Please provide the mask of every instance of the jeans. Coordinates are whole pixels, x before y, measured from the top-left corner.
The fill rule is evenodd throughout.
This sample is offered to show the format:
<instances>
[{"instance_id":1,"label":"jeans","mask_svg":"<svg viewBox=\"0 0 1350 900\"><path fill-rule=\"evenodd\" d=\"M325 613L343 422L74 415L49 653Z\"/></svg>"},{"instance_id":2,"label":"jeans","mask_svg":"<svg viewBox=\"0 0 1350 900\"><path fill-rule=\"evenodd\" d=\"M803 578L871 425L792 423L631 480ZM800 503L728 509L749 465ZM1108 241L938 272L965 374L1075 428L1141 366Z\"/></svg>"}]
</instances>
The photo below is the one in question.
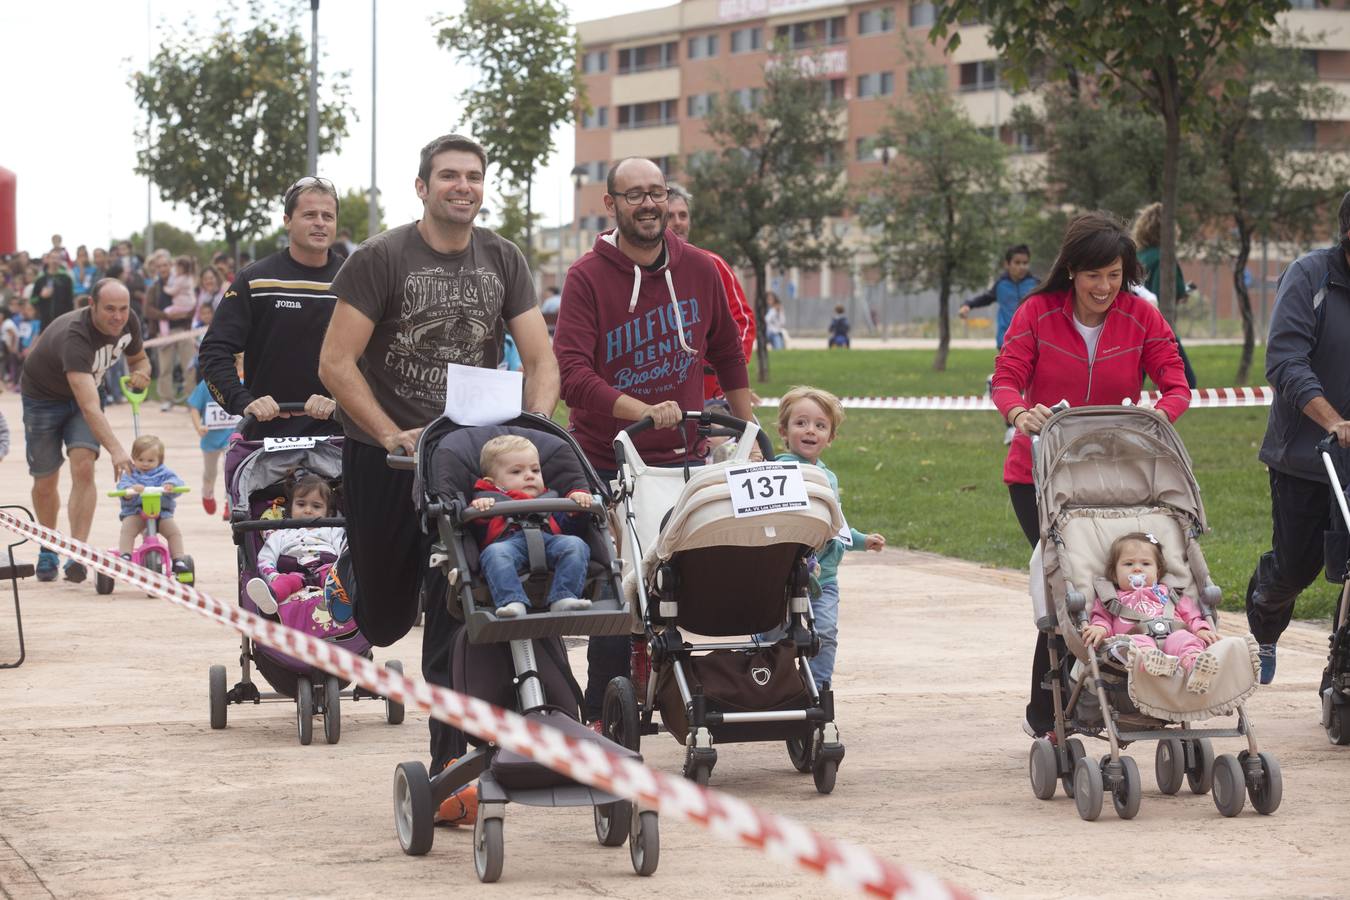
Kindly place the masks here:
<instances>
[{"instance_id":1,"label":"jeans","mask_svg":"<svg viewBox=\"0 0 1350 900\"><path fill-rule=\"evenodd\" d=\"M22 404L26 457L30 474L35 478L46 477L58 471L64 462L62 444L68 450L75 448L89 449L98 456L100 445L83 416L75 400L49 400L34 398L24 395Z\"/></svg>"},{"instance_id":2,"label":"jeans","mask_svg":"<svg viewBox=\"0 0 1350 900\"><path fill-rule=\"evenodd\" d=\"M480 552L480 567L491 592L495 606L499 608L513 602L529 603L518 574L530 567L525 532L518 530L489 544ZM559 599L583 596L590 550L582 538L576 536L543 533L546 564L554 577L546 600L551 603Z\"/></svg>"},{"instance_id":3,"label":"jeans","mask_svg":"<svg viewBox=\"0 0 1350 900\"><path fill-rule=\"evenodd\" d=\"M817 690L823 690L826 683L831 682L836 659L838 640L838 622L840 597L838 581L822 584L819 596L810 601L815 630L820 644L818 654L809 660L809 665ZM763 643L772 644L783 638L787 630L781 626L765 633L754 635L753 639Z\"/></svg>"}]
</instances>

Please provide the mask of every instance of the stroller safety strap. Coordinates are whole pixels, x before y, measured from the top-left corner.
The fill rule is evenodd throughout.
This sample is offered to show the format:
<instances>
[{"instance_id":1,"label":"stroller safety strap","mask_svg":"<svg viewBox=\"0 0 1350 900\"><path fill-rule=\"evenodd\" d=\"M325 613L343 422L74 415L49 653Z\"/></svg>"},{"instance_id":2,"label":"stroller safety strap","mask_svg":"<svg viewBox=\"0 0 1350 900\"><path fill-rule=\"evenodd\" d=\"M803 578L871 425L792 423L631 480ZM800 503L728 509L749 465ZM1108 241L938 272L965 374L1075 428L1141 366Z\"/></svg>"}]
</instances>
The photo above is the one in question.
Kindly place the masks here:
<instances>
[{"instance_id":1,"label":"stroller safety strap","mask_svg":"<svg viewBox=\"0 0 1350 900\"><path fill-rule=\"evenodd\" d=\"M545 548L543 538L539 525L534 522L522 523L522 532L525 538L529 565L528 582L532 584L541 584L547 580L549 574L547 570Z\"/></svg>"}]
</instances>

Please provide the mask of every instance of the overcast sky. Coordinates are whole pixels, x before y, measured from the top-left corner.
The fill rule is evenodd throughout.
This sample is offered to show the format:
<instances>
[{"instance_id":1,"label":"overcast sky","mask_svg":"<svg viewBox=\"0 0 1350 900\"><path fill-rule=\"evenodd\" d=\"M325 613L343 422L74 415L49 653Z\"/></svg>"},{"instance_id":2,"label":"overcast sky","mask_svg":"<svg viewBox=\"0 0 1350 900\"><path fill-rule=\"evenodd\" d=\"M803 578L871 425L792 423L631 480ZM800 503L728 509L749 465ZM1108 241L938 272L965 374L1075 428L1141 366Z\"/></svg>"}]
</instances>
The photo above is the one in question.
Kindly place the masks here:
<instances>
[{"instance_id":1,"label":"overcast sky","mask_svg":"<svg viewBox=\"0 0 1350 900\"><path fill-rule=\"evenodd\" d=\"M147 64L147 40L180 26L190 14L207 23L229 4L214 0L65 0L56 4L3 0L0 4L0 80L11 102L0 135L0 165L18 174L18 236L20 249L44 250L52 233L61 232L68 247L103 245L108 238L142 230L147 219L147 180L134 174L138 110L129 84L130 74ZM438 133L465 128L459 96L470 71L455 68L449 52L437 48L430 20L462 9L457 0L377 0L378 185L383 195L386 223L392 225L418 218L421 209L413 189L419 148ZM319 170L342 190L370 185L371 0L321 0L319 24L322 71L349 70L349 101L355 114L339 153L321 156ZM534 209L549 223L571 220L573 133L570 126L557 130L555 154L535 184ZM613 0L566 0L575 22L615 13ZM192 215L154 197L153 217L201 233ZM675 0L624 0L623 12L667 6ZM308 2L287 0L302 8L302 33L310 35ZM497 200L491 189L484 205L495 211Z\"/></svg>"}]
</instances>

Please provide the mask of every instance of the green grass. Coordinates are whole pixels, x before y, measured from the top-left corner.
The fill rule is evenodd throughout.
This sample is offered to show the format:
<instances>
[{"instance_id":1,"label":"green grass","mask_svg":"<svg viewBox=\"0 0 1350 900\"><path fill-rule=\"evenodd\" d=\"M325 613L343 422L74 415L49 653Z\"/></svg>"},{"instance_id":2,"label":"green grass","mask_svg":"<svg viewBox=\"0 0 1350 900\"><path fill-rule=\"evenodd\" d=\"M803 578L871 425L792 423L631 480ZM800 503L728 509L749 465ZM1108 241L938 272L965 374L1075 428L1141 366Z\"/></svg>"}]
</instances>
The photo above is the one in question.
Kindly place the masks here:
<instances>
[{"instance_id":1,"label":"green grass","mask_svg":"<svg viewBox=\"0 0 1350 900\"><path fill-rule=\"evenodd\" d=\"M850 410L841 434L824 459L839 476L848 521L856 528L884 533L891 545L923 550L998 566L1025 568L1029 551L1014 517L1001 476L1005 454L1000 419L992 412L964 413ZM1267 408L1195 409L1181 418L1177 428L1193 460L1212 532L1201 540L1215 581L1225 590L1225 608L1240 609L1246 584L1259 555L1269 548L1270 518L1267 474L1256 456L1266 422ZM953 350L945 373L931 371L932 351L852 351L797 350L771 355L771 380L753 385L762 396L778 396L791 385L810 383L842 395L966 395L982 393L994 361L991 350ZM1187 348L1202 387L1232 386L1239 349L1228 345ZM1329 617L1337 596L1336 587L1320 579L1300 598L1295 615L1301 618ZM1253 369L1254 379L1263 379L1263 361L1259 347Z\"/></svg>"}]
</instances>

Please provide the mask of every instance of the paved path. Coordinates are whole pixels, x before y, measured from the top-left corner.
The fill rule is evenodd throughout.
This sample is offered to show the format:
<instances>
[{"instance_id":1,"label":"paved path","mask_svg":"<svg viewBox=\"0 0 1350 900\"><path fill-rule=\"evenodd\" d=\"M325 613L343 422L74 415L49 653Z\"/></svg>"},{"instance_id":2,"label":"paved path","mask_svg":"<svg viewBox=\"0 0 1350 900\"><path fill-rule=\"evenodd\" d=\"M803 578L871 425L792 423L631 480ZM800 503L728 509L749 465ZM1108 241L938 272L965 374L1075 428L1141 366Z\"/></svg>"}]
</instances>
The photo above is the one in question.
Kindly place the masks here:
<instances>
[{"instance_id":1,"label":"paved path","mask_svg":"<svg viewBox=\"0 0 1350 900\"><path fill-rule=\"evenodd\" d=\"M847 753L834 795L824 798L792 770L780 745L733 745L723 750L712 786L995 896L1344 897L1343 839L1349 828L1350 749L1330 747L1317 721L1314 687L1326 644L1318 627L1297 624L1282 644L1279 683L1258 693L1249 709L1265 745L1279 756L1285 775L1285 804L1275 817L1219 818L1209 797L1163 797L1153 785L1153 745L1132 748L1144 774L1145 797L1137 820L1081 822L1069 800L1037 801L1026 778L1027 740L1019 729L1032 645L1024 575L926 555L891 550L881 555L850 554L842 570L843 604L837 712ZM390 794L394 765L426 755L426 718L414 714L399 728L383 723L381 703L344 704L341 743L298 746L291 706L232 707L226 731L208 728L207 666L236 658L238 641L218 625L126 589L100 598L89 585L27 583L22 588L29 661L17 670L0 670L0 897L442 897L463 889L487 896L473 876L469 831L441 829L427 858L404 858L393 834ZM506 817L506 871L491 896L821 896L835 893L818 882L684 824L664 823L660 870L649 882L632 875L626 852L597 846L588 811L510 808ZM180 513L203 587L216 596L233 596L234 557L224 524L208 518L190 494ZM167 438L169 463L195 484L198 462L185 413L146 412L146 427ZM21 453L0 464L0 498L23 500L27 485ZM659 735L642 746L652 766L678 770L682 748ZM112 541L117 523L112 501L102 501L96 527L97 543ZM420 631L376 658L399 657L416 672ZM12 611L0 597L0 657L13 655ZM20 435L17 397L2 395L0 407ZM113 412L117 428L130 430L124 407ZM1219 740L1220 753L1242 745Z\"/></svg>"}]
</instances>

